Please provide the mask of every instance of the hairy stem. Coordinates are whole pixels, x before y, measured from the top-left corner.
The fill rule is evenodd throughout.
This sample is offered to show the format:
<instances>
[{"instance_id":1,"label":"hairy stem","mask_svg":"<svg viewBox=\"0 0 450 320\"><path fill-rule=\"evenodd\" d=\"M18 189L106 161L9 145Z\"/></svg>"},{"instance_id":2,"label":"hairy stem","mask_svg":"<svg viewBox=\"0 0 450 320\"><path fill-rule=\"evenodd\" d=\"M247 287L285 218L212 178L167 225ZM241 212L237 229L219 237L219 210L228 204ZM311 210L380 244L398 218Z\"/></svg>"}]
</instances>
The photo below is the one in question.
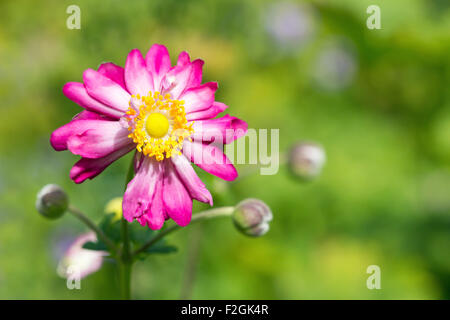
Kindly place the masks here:
<instances>
[{"instance_id":1,"label":"hairy stem","mask_svg":"<svg viewBox=\"0 0 450 320\"><path fill-rule=\"evenodd\" d=\"M102 230L98 228L96 224L89 219L85 214L78 209L71 205L69 205L68 210L70 213L81 221L89 228L95 232L98 238L102 240L109 248L112 252L113 254L117 254L117 248L110 238L105 235Z\"/></svg>"}]
</instances>

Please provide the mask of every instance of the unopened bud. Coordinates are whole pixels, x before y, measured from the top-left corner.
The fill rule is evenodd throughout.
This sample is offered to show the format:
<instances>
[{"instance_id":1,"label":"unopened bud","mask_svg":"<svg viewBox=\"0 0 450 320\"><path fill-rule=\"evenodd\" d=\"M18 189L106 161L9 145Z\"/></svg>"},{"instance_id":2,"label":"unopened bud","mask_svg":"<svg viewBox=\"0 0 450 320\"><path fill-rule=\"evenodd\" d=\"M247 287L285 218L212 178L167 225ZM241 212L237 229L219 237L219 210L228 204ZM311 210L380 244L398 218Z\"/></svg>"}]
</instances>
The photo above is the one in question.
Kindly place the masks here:
<instances>
[{"instance_id":1,"label":"unopened bud","mask_svg":"<svg viewBox=\"0 0 450 320\"><path fill-rule=\"evenodd\" d=\"M306 180L310 180L316 177L320 174L324 164L326 160L325 150L319 145L311 142L300 142L293 145L290 152L288 161L289 169L293 175L301 179Z\"/></svg>"},{"instance_id":2,"label":"unopened bud","mask_svg":"<svg viewBox=\"0 0 450 320\"><path fill-rule=\"evenodd\" d=\"M36 208L40 214L47 218L52 219L56 219L62 216L67 209L69 203L67 195L63 189L57 185L53 184L48 184L41 189L38 193L36 203Z\"/></svg>"},{"instance_id":3,"label":"unopened bud","mask_svg":"<svg viewBox=\"0 0 450 320\"><path fill-rule=\"evenodd\" d=\"M117 197L112 199L106 204L105 209L105 213L110 214L114 214L114 216L113 221L117 221L121 220L123 215L122 208L122 197Z\"/></svg>"},{"instance_id":4,"label":"unopened bud","mask_svg":"<svg viewBox=\"0 0 450 320\"><path fill-rule=\"evenodd\" d=\"M273 219L272 213L270 209L263 201L256 199L246 199L239 203L236 207L233 213L233 221L235 225L240 231L246 235L256 237L261 236L268 232L269 228L269 222Z\"/></svg>"}]
</instances>

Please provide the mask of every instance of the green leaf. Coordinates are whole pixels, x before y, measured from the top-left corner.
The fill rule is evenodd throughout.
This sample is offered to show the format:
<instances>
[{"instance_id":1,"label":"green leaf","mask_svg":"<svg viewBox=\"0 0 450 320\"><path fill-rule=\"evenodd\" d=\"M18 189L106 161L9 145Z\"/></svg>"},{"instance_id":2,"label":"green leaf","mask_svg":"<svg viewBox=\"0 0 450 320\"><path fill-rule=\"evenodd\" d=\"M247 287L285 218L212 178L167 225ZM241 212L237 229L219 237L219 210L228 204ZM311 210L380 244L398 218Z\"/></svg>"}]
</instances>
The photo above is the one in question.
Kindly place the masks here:
<instances>
[{"instance_id":1,"label":"green leaf","mask_svg":"<svg viewBox=\"0 0 450 320\"><path fill-rule=\"evenodd\" d=\"M146 250L147 253L151 254L155 253L164 254L173 253L177 251L178 250L177 247L170 245L165 245L157 246L159 245L154 245Z\"/></svg>"},{"instance_id":2,"label":"green leaf","mask_svg":"<svg viewBox=\"0 0 450 320\"><path fill-rule=\"evenodd\" d=\"M86 242L83 246L84 249L100 251L105 251L107 250L107 246L101 241L97 241L99 242Z\"/></svg>"},{"instance_id":3,"label":"green leaf","mask_svg":"<svg viewBox=\"0 0 450 320\"><path fill-rule=\"evenodd\" d=\"M154 254L166 254L173 253L177 251L178 251L177 247L171 245L159 244L160 242L149 248L144 252L143 252L136 257L141 260L145 260L149 255Z\"/></svg>"}]
</instances>

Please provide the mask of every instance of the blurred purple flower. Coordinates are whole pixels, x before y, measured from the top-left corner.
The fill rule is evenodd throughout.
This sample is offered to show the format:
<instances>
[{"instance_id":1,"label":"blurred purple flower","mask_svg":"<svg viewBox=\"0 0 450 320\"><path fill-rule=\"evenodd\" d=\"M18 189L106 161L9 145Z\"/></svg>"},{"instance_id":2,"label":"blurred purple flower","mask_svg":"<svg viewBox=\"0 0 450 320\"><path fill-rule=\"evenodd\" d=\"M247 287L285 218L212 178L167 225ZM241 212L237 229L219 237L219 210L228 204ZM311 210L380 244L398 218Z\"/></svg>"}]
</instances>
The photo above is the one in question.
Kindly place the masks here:
<instances>
[{"instance_id":1,"label":"blurred purple flower","mask_svg":"<svg viewBox=\"0 0 450 320\"><path fill-rule=\"evenodd\" d=\"M351 47L342 41L332 41L324 46L320 52L317 59L313 73L313 77L318 86L326 90L335 91L348 87L352 83L358 68L355 55L351 49Z\"/></svg>"},{"instance_id":2,"label":"blurred purple flower","mask_svg":"<svg viewBox=\"0 0 450 320\"><path fill-rule=\"evenodd\" d=\"M284 49L298 49L304 46L311 39L314 34L315 28L315 14L310 6L306 4L300 4L286 1L286 2L273 3L267 8L264 20L265 28L268 33L275 41L280 46Z\"/></svg>"}]
</instances>

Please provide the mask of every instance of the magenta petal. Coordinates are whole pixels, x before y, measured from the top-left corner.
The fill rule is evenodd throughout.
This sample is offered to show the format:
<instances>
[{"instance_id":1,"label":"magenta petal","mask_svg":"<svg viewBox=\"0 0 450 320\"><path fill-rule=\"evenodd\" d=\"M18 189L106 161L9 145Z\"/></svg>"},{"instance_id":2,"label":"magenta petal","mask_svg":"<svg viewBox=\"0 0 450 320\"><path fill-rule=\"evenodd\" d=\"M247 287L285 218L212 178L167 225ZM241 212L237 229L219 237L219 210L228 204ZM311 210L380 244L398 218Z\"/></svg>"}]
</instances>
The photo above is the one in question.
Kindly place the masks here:
<instances>
[{"instance_id":1,"label":"magenta petal","mask_svg":"<svg viewBox=\"0 0 450 320\"><path fill-rule=\"evenodd\" d=\"M189 224L192 214L192 200L183 183L181 182L171 161L165 161L163 196L163 201L165 209L170 218L172 218L179 226L185 226Z\"/></svg>"},{"instance_id":2,"label":"magenta petal","mask_svg":"<svg viewBox=\"0 0 450 320\"><path fill-rule=\"evenodd\" d=\"M190 58L189 54L185 51L182 51L179 55L177 61L177 66L186 66L186 65L190 64Z\"/></svg>"},{"instance_id":3,"label":"magenta petal","mask_svg":"<svg viewBox=\"0 0 450 320\"><path fill-rule=\"evenodd\" d=\"M201 85L202 79L202 70L204 63L204 61L200 59L197 59L192 62L192 67L191 76L188 82L187 87L188 89L192 87L196 87L200 85Z\"/></svg>"},{"instance_id":4,"label":"magenta petal","mask_svg":"<svg viewBox=\"0 0 450 320\"><path fill-rule=\"evenodd\" d=\"M50 142L53 148L57 151L62 151L67 149L67 143L69 138L74 135L81 134L86 131L90 129L95 128L95 125L99 122L110 122L112 121L100 120L73 120L65 125L55 130L51 135Z\"/></svg>"},{"instance_id":5,"label":"magenta petal","mask_svg":"<svg viewBox=\"0 0 450 320\"><path fill-rule=\"evenodd\" d=\"M186 119L189 121L206 119L210 119L215 117L222 112L228 108L228 106L223 103L215 101L209 108L199 111L188 113L186 115Z\"/></svg>"},{"instance_id":6,"label":"magenta petal","mask_svg":"<svg viewBox=\"0 0 450 320\"><path fill-rule=\"evenodd\" d=\"M167 49L164 45L154 44L149 50L145 57L145 61L147 68L148 72L149 72L153 79L153 86L155 91L161 91L161 82L165 74L169 71L171 67L171 63L169 54Z\"/></svg>"},{"instance_id":7,"label":"magenta petal","mask_svg":"<svg viewBox=\"0 0 450 320\"><path fill-rule=\"evenodd\" d=\"M96 159L83 158L76 163L73 167L70 172L70 177L74 182L78 184L83 182L87 179L92 179L103 171L113 162L134 149L135 147L133 144L128 146L120 149L104 157Z\"/></svg>"},{"instance_id":8,"label":"magenta petal","mask_svg":"<svg viewBox=\"0 0 450 320\"><path fill-rule=\"evenodd\" d=\"M72 119L72 121L81 120L113 120L108 118L102 115L95 112L87 111L88 110L83 110L83 111L75 115Z\"/></svg>"},{"instance_id":9,"label":"magenta petal","mask_svg":"<svg viewBox=\"0 0 450 320\"><path fill-rule=\"evenodd\" d=\"M129 107L129 102L131 97L129 93L125 90L117 83L99 72L92 69L87 69L83 74L83 78L86 89L88 94L92 97L106 105L118 110L122 111L122 115Z\"/></svg>"},{"instance_id":10,"label":"magenta petal","mask_svg":"<svg viewBox=\"0 0 450 320\"><path fill-rule=\"evenodd\" d=\"M104 63L99 66L98 71L101 74L105 76L119 84L123 89L127 90L126 88L124 76L124 68L121 67L113 63L109 62L108 63Z\"/></svg>"},{"instance_id":11,"label":"magenta petal","mask_svg":"<svg viewBox=\"0 0 450 320\"><path fill-rule=\"evenodd\" d=\"M193 168L187 159L184 155L173 155L171 158L178 175L181 180L185 186L192 198L205 203L210 203L208 204L213 205L213 201L212 197L210 193L198 176Z\"/></svg>"},{"instance_id":12,"label":"magenta petal","mask_svg":"<svg viewBox=\"0 0 450 320\"><path fill-rule=\"evenodd\" d=\"M213 104L215 97L215 91L217 90L218 86L216 82L209 82L200 86L186 90L181 96L180 99L185 101L185 109L187 113L200 111L209 108Z\"/></svg>"},{"instance_id":13,"label":"magenta petal","mask_svg":"<svg viewBox=\"0 0 450 320\"><path fill-rule=\"evenodd\" d=\"M208 145L197 142L184 141L183 148L183 152L190 161L194 163L199 167L204 170L216 176L225 180L230 181L234 180L238 175L237 171L231 162L228 158L222 151L212 144Z\"/></svg>"},{"instance_id":14,"label":"magenta petal","mask_svg":"<svg viewBox=\"0 0 450 320\"><path fill-rule=\"evenodd\" d=\"M246 134L248 127L246 122L235 117L226 115L221 118L206 120L195 121L193 125L194 133L191 137L196 141L203 142L221 141L221 142L226 144L230 143Z\"/></svg>"},{"instance_id":15,"label":"magenta petal","mask_svg":"<svg viewBox=\"0 0 450 320\"><path fill-rule=\"evenodd\" d=\"M186 88L184 89L189 89L189 88L198 86L201 84L202 78L202 68L204 64L204 61L200 59L196 59L191 64L189 53L182 51L178 57L177 66L182 67L190 66L190 73L186 82Z\"/></svg>"},{"instance_id":16,"label":"magenta petal","mask_svg":"<svg viewBox=\"0 0 450 320\"><path fill-rule=\"evenodd\" d=\"M157 184L162 178L162 168L161 163L150 157L145 157L142 162L134 178L128 183L123 200L123 215L125 219L131 222L135 218L142 216L147 211L147 215L155 193Z\"/></svg>"},{"instance_id":17,"label":"magenta petal","mask_svg":"<svg viewBox=\"0 0 450 320\"><path fill-rule=\"evenodd\" d=\"M92 124L88 122L86 123L78 123L79 121L86 120L95 120L110 121L111 119L97 113L85 110L78 114L73 117L72 121L65 125L55 130L51 135L50 142L52 146L56 151L60 151L67 150L67 141L70 136L81 133L91 128L92 128Z\"/></svg>"},{"instance_id":18,"label":"magenta petal","mask_svg":"<svg viewBox=\"0 0 450 320\"><path fill-rule=\"evenodd\" d=\"M77 128L78 133L70 136L67 141L68 148L72 153L89 158L100 158L105 156L132 143L132 141L128 136L129 133L127 129L122 127L119 122L115 121L86 120L76 122L78 125L83 127L87 126L89 128L83 131Z\"/></svg>"},{"instance_id":19,"label":"magenta petal","mask_svg":"<svg viewBox=\"0 0 450 320\"><path fill-rule=\"evenodd\" d=\"M150 209L147 209L142 216L137 219L143 225L148 225L149 228L153 230L157 230L161 229L165 221L164 208L162 199L163 183L163 179L159 179L157 183L153 199L150 205Z\"/></svg>"},{"instance_id":20,"label":"magenta petal","mask_svg":"<svg viewBox=\"0 0 450 320\"><path fill-rule=\"evenodd\" d=\"M113 108L102 103L96 100L89 95L86 90L85 86L81 83L73 82L69 82L64 85L63 90L64 95L68 98L87 110L91 111L108 116L113 118L118 119L122 116L124 112Z\"/></svg>"},{"instance_id":21,"label":"magenta petal","mask_svg":"<svg viewBox=\"0 0 450 320\"><path fill-rule=\"evenodd\" d=\"M170 93L173 99L178 99L180 96L186 89L189 82L192 70L191 64L183 65L182 66L178 65L169 70L163 78L161 86L164 92Z\"/></svg>"},{"instance_id":22,"label":"magenta petal","mask_svg":"<svg viewBox=\"0 0 450 320\"><path fill-rule=\"evenodd\" d=\"M153 80L151 75L147 69L146 65L141 53L138 49L133 49L129 54L126 61L125 68L125 80L126 86L131 94L139 94L143 96L148 95L149 91L154 91L153 86Z\"/></svg>"}]
</instances>

